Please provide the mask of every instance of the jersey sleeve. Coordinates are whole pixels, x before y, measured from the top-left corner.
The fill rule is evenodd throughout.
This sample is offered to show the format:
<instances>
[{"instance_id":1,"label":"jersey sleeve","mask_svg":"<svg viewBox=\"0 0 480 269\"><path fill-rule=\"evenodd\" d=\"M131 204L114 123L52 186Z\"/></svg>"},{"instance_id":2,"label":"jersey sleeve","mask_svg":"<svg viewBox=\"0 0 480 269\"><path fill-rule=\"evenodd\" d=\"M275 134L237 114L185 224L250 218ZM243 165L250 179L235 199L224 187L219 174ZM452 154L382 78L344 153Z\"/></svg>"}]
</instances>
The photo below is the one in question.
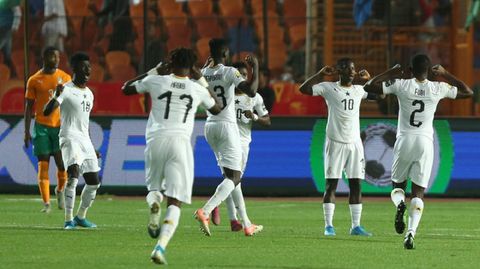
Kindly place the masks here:
<instances>
[{"instance_id":1,"label":"jersey sleeve","mask_svg":"<svg viewBox=\"0 0 480 269\"><path fill-rule=\"evenodd\" d=\"M36 98L36 89L34 80L31 77L27 82L27 87L25 95L25 98L35 100Z\"/></svg>"},{"instance_id":2,"label":"jersey sleeve","mask_svg":"<svg viewBox=\"0 0 480 269\"><path fill-rule=\"evenodd\" d=\"M153 80L157 78L155 77L157 76L149 75L140 80L135 81L132 85L133 86L134 86L137 92L140 93L145 93L150 92L153 86Z\"/></svg>"},{"instance_id":3,"label":"jersey sleeve","mask_svg":"<svg viewBox=\"0 0 480 269\"><path fill-rule=\"evenodd\" d=\"M207 89L202 86L196 84L194 84L198 86L197 89L198 87L197 91L200 99L200 105L206 109L210 109L215 105L215 101Z\"/></svg>"},{"instance_id":4,"label":"jersey sleeve","mask_svg":"<svg viewBox=\"0 0 480 269\"><path fill-rule=\"evenodd\" d=\"M391 79L393 80L389 80L382 83L383 93L388 94L395 94L399 88L400 80L396 79Z\"/></svg>"},{"instance_id":5,"label":"jersey sleeve","mask_svg":"<svg viewBox=\"0 0 480 269\"><path fill-rule=\"evenodd\" d=\"M328 89L328 84L325 82L321 82L321 83L313 85L312 88L312 95L315 96L324 96L324 95Z\"/></svg>"},{"instance_id":6,"label":"jersey sleeve","mask_svg":"<svg viewBox=\"0 0 480 269\"><path fill-rule=\"evenodd\" d=\"M363 86L359 86L361 85L357 86L359 92L361 93L362 99L368 99L366 98L370 95L364 90Z\"/></svg>"},{"instance_id":7,"label":"jersey sleeve","mask_svg":"<svg viewBox=\"0 0 480 269\"><path fill-rule=\"evenodd\" d=\"M437 86L439 91L441 94L442 98L446 98L455 99L457 95L458 91L458 88L454 86L444 82L439 82Z\"/></svg>"},{"instance_id":8,"label":"jersey sleeve","mask_svg":"<svg viewBox=\"0 0 480 269\"><path fill-rule=\"evenodd\" d=\"M228 81L232 81L232 83L236 86L234 87L238 87L238 86L241 82L245 81L245 80L237 69L233 67L231 67L227 73L227 75Z\"/></svg>"},{"instance_id":9,"label":"jersey sleeve","mask_svg":"<svg viewBox=\"0 0 480 269\"><path fill-rule=\"evenodd\" d=\"M263 98L258 94L255 95L255 100L254 107L253 109L257 112L258 116L262 117L268 115L269 113L264 104Z\"/></svg>"}]
</instances>

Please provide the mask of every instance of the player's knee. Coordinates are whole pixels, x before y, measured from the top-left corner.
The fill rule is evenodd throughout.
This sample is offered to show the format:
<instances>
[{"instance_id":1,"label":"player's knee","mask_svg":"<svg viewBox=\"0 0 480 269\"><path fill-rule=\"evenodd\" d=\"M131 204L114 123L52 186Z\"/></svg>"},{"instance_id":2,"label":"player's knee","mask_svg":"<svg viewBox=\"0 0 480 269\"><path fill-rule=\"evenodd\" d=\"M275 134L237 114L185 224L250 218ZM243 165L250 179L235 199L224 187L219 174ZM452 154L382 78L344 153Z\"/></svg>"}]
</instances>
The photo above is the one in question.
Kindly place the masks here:
<instances>
[{"instance_id":1,"label":"player's knee","mask_svg":"<svg viewBox=\"0 0 480 269\"><path fill-rule=\"evenodd\" d=\"M78 183L78 178L70 177L67 180L67 182L66 187L72 189L76 188L76 187Z\"/></svg>"},{"instance_id":2,"label":"player's knee","mask_svg":"<svg viewBox=\"0 0 480 269\"><path fill-rule=\"evenodd\" d=\"M78 178L79 176L79 166L76 164L72 164L74 165L70 165L67 170L68 176L70 178Z\"/></svg>"}]
</instances>

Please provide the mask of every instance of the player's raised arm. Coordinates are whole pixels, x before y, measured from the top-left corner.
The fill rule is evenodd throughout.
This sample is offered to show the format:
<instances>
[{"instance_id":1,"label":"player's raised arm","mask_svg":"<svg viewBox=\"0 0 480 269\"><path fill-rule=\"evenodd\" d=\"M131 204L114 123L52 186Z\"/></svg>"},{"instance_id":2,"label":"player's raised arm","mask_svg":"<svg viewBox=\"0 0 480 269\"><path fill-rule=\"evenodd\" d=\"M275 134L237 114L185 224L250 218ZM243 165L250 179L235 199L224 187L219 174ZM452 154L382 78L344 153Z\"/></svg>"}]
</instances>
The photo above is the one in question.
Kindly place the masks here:
<instances>
[{"instance_id":1,"label":"player's raised arm","mask_svg":"<svg viewBox=\"0 0 480 269\"><path fill-rule=\"evenodd\" d=\"M313 95L313 92L312 87L317 84L323 82L323 78L325 75L330 76L330 75L334 75L336 72L335 68L327 65L328 66L325 66L318 72L314 75L310 77L303 83L302 84L299 89L302 94L309 95Z\"/></svg>"},{"instance_id":2,"label":"player's raised arm","mask_svg":"<svg viewBox=\"0 0 480 269\"><path fill-rule=\"evenodd\" d=\"M456 87L457 87L458 91L457 94L456 99L460 99L472 97L473 96L473 92L467 84L457 78L452 74L445 70L443 66L440 65L436 65L431 68L433 75L442 77L450 84Z\"/></svg>"},{"instance_id":3,"label":"player's raised arm","mask_svg":"<svg viewBox=\"0 0 480 269\"><path fill-rule=\"evenodd\" d=\"M61 94L63 91L64 87L62 84L58 84L55 91L54 98L51 98L47 104L45 106L43 112L44 116L47 116L51 114L60 104L57 100L57 99Z\"/></svg>"},{"instance_id":4,"label":"player's raised arm","mask_svg":"<svg viewBox=\"0 0 480 269\"><path fill-rule=\"evenodd\" d=\"M169 73L170 71L170 67L168 63L164 63L160 62L157 66L153 68L146 73L145 73L125 82L123 86L122 87L122 91L124 95L131 95L138 94L137 90L136 90L135 86L132 85L134 82L142 79L149 75L165 75Z\"/></svg>"},{"instance_id":5,"label":"player's raised arm","mask_svg":"<svg viewBox=\"0 0 480 269\"><path fill-rule=\"evenodd\" d=\"M403 70L401 66L398 64L369 80L364 86L364 90L368 92L379 94L383 94L383 90L382 83L385 81L387 81L395 78L402 74L403 74Z\"/></svg>"},{"instance_id":6,"label":"player's raised arm","mask_svg":"<svg viewBox=\"0 0 480 269\"><path fill-rule=\"evenodd\" d=\"M238 84L237 88L246 94L250 97L254 97L257 91L258 87L258 81L259 67L258 60L255 56L251 55L249 55L245 58L245 62L252 68L252 72L251 76L248 76L248 79Z\"/></svg>"}]
</instances>

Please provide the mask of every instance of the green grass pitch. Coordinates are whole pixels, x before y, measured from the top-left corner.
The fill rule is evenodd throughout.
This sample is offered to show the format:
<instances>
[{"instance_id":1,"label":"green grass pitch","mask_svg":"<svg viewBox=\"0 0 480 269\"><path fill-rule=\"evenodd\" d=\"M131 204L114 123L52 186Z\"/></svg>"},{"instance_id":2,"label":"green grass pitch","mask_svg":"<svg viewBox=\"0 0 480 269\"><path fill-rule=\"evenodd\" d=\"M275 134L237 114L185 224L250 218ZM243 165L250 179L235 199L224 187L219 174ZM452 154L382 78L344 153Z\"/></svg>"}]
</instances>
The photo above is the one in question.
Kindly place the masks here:
<instances>
[{"instance_id":1,"label":"green grass pitch","mask_svg":"<svg viewBox=\"0 0 480 269\"><path fill-rule=\"evenodd\" d=\"M403 250L403 236L395 234L393 226L394 208L388 198L365 198L362 223L375 236L368 238L349 236L350 219L348 204L344 198L338 199L334 220L337 236L330 238L323 236L323 217L321 200L316 198L308 199L269 199L247 198L248 213L253 222L264 225L264 231L253 237L246 237L240 232L236 233L230 232L225 206L221 207L222 221L220 226L211 226L212 237L206 237L198 229L198 223L192 218L193 211L207 200L203 197L196 197L193 204L183 207L179 227L167 249L168 268L308 268L480 268L480 203L476 200L454 200L426 199L423 217L417 234L415 250ZM1 195L0 200L0 268L150 268L159 267L150 261L149 256L156 242L147 235L146 228L148 211L143 197L133 197L99 196L87 216L100 227L95 230L78 229L73 231L63 231L63 212L55 208L47 215L39 212L41 203L37 196Z\"/></svg>"}]
</instances>

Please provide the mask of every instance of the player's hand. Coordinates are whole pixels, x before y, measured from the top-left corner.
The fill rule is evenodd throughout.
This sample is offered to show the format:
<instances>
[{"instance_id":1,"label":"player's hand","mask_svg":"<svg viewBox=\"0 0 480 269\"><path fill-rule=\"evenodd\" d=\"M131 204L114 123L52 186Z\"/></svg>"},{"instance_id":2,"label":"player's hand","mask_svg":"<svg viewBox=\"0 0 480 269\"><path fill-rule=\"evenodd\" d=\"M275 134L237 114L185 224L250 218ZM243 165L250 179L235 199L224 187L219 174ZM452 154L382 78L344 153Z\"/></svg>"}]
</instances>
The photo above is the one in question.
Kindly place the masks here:
<instances>
[{"instance_id":1,"label":"player's hand","mask_svg":"<svg viewBox=\"0 0 480 269\"><path fill-rule=\"evenodd\" d=\"M390 67L389 72L392 76L396 76L395 77L403 75L404 71L401 65L399 64L394 65L391 69Z\"/></svg>"},{"instance_id":2,"label":"player's hand","mask_svg":"<svg viewBox=\"0 0 480 269\"><path fill-rule=\"evenodd\" d=\"M210 56L209 56L206 61L202 68L203 70L203 68L212 67L214 63L213 58Z\"/></svg>"},{"instance_id":3,"label":"player's hand","mask_svg":"<svg viewBox=\"0 0 480 269\"><path fill-rule=\"evenodd\" d=\"M318 73L324 75L330 76L336 74L337 72L337 70L333 67L327 65L323 67Z\"/></svg>"},{"instance_id":4,"label":"player's hand","mask_svg":"<svg viewBox=\"0 0 480 269\"><path fill-rule=\"evenodd\" d=\"M366 80L370 80L371 77L368 71L364 69L361 70L357 73L360 78L361 79Z\"/></svg>"},{"instance_id":5,"label":"player's hand","mask_svg":"<svg viewBox=\"0 0 480 269\"><path fill-rule=\"evenodd\" d=\"M203 76L199 68L198 67L194 65L190 70L190 74L193 79L197 80L199 79Z\"/></svg>"},{"instance_id":6,"label":"player's hand","mask_svg":"<svg viewBox=\"0 0 480 269\"><path fill-rule=\"evenodd\" d=\"M97 158L97 159L101 159L102 157L101 153L97 150L95 150L95 151Z\"/></svg>"},{"instance_id":7,"label":"player's hand","mask_svg":"<svg viewBox=\"0 0 480 269\"><path fill-rule=\"evenodd\" d=\"M258 60L254 55L250 54L245 57L245 61L249 66L253 67L258 66Z\"/></svg>"},{"instance_id":8,"label":"player's hand","mask_svg":"<svg viewBox=\"0 0 480 269\"><path fill-rule=\"evenodd\" d=\"M161 62L156 66L157 72L160 75L165 75L169 73L170 73L170 64L167 62Z\"/></svg>"},{"instance_id":9,"label":"player's hand","mask_svg":"<svg viewBox=\"0 0 480 269\"><path fill-rule=\"evenodd\" d=\"M32 138L30 132L25 132L24 139L24 144L25 148L28 148L31 142Z\"/></svg>"},{"instance_id":10,"label":"player's hand","mask_svg":"<svg viewBox=\"0 0 480 269\"><path fill-rule=\"evenodd\" d=\"M243 114L244 114L246 118L251 119L255 118L254 117L254 116L253 112L249 110L245 110L244 112L243 110Z\"/></svg>"},{"instance_id":11,"label":"player's hand","mask_svg":"<svg viewBox=\"0 0 480 269\"><path fill-rule=\"evenodd\" d=\"M62 84L58 84L55 91L55 97L61 96L59 95L63 92L64 86Z\"/></svg>"},{"instance_id":12,"label":"player's hand","mask_svg":"<svg viewBox=\"0 0 480 269\"><path fill-rule=\"evenodd\" d=\"M443 66L439 64L432 66L431 71L433 75L438 76L442 76L446 74L447 72Z\"/></svg>"}]
</instances>

